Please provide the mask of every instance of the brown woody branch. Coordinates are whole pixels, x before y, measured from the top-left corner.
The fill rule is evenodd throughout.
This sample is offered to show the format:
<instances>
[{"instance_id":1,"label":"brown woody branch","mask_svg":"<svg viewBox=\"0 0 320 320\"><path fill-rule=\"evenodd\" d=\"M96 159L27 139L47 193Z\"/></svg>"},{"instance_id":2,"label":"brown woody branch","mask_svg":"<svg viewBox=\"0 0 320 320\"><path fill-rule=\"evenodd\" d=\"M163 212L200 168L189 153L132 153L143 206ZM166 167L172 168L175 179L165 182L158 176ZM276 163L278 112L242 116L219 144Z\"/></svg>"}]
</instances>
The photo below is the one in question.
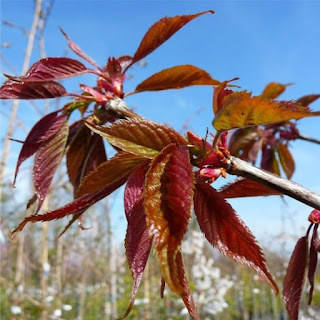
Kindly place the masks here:
<instances>
[{"instance_id":1,"label":"brown woody branch","mask_svg":"<svg viewBox=\"0 0 320 320\"><path fill-rule=\"evenodd\" d=\"M245 177L246 178L257 182L280 192L286 195L310 206L319 210L320 210L320 195L316 194L294 182L280 177L267 171L258 168L240 159L233 156L229 156L227 163L227 167L226 169L229 174Z\"/></svg>"}]
</instances>

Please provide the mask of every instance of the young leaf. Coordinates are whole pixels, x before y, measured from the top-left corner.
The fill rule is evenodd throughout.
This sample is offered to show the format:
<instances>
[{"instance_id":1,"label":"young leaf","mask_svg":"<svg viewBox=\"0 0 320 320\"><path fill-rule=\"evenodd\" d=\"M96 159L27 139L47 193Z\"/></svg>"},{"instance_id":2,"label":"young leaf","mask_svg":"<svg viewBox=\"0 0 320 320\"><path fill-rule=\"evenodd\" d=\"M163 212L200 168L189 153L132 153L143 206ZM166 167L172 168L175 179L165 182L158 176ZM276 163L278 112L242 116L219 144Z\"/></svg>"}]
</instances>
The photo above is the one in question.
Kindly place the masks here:
<instances>
[{"instance_id":1,"label":"young leaf","mask_svg":"<svg viewBox=\"0 0 320 320\"><path fill-rule=\"evenodd\" d=\"M149 162L141 164L138 168L133 171L128 179L125 189L124 194L124 205L125 213L128 220L129 217L132 209L140 197L142 195L145 181L145 177L149 166Z\"/></svg>"},{"instance_id":2,"label":"young leaf","mask_svg":"<svg viewBox=\"0 0 320 320\"><path fill-rule=\"evenodd\" d=\"M285 91L286 87L290 85L291 84L286 84L286 85L274 82L271 82L266 86L261 95L262 98L267 99L275 99Z\"/></svg>"},{"instance_id":3,"label":"young leaf","mask_svg":"<svg viewBox=\"0 0 320 320\"><path fill-rule=\"evenodd\" d=\"M247 158L249 162L255 163L259 153L263 147L264 141L264 140L265 139L261 138L252 143L251 145L247 145L245 149L243 150L242 155Z\"/></svg>"},{"instance_id":4,"label":"young leaf","mask_svg":"<svg viewBox=\"0 0 320 320\"><path fill-rule=\"evenodd\" d=\"M252 146L259 136L258 130L256 128L248 127L246 128L240 128L234 131L231 136L228 145L228 149L232 155L240 157L239 156L241 151L247 147L245 146Z\"/></svg>"},{"instance_id":5,"label":"young leaf","mask_svg":"<svg viewBox=\"0 0 320 320\"><path fill-rule=\"evenodd\" d=\"M278 162L275 155L275 149L268 146L264 146L262 149L262 155L261 160L260 167L265 170L273 173L277 175L280 175L280 170Z\"/></svg>"},{"instance_id":6,"label":"young leaf","mask_svg":"<svg viewBox=\"0 0 320 320\"><path fill-rule=\"evenodd\" d=\"M16 167L15 173L14 180L13 184L15 184L16 179L19 169L20 165L28 158L38 151L38 150L43 143L48 140L57 133L66 121L68 117L64 114L59 114L61 110L59 110L49 114L45 116L36 123L31 130L28 135L23 145L19 155Z\"/></svg>"},{"instance_id":7,"label":"young leaf","mask_svg":"<svg viewBox=\"0 0 320 320\"><path fill-rule=\"evenodd\" d=\"M88 173L96 168L103 162L107 161L105 150L102 138L98 135L94 133L88 128L83 124L78 129L78 131L73 138L68 151L67 156L67 167L68 171L69 179L74 188L75 193L81 181Z\"/></svg>"},{"instance_id":8,"label":"young leaf","mask_svg":"<svg viewBox=\"0 0 320 320\"><path fill-rule=\"evenodd\" d=\"M149 230L146 224L146 217L144 209L143 187L144 187L145 176L148 168L149 162L141 165L132 172L127 182L124 194L124 204L125 212L128 222L125 244L127 258L133 279L133 285L129 307L125 313L120 319L124 319L130 312L133 306L134 302L149 255L152 243L152 237L149 236Z\"/></svg>"},{"instance_id":9,"label":"young leaf","mask_svg":"<svg viewBox=\"0 0 320 320\"><path fill-rule=\"evenodd\" d=\"M320 240L317 230L314 234L313 239L312 238L314 246L316 251L319 253L320 253ZM315 228L317 228L316 226Z\"/></svg>"},{"instance_id":10,"label":"young leaf","mask_svg":"<svg viewBox=\"0 0 320 320\"><path fill-rule=\"evenodd\" d=\"M192 203L193 187L193 177L192 168L190 164L188 149L171 144L162 150L153 160L146 176L145 187L145 210L147 218L147 224L150 228L150 232L154 237L154 244L156 253L161 265L162 274L165 281L173 291L182 296L185 292L186 288L183 287L179 278L179 267L176 260L183 237L187 229L190 217L190 212Z\"/></svg>"},{"instance_id":11,"label":"young leaf","mask_svg":"<svg viewBox=\"0 0 320 320\"><path fill-rule=\"evenodd\" d=\"M133 57L128 55L123 55L125 56L121 56L116 59L118 60L120 64L122 69L124 69L128 67L128 66L132 64Z\"/></svg>"},{"instance_id":12,"label":"young leaf","mask_svg":"<svg viewBox=\"0 0 320 320\"><path fill-rule=\"evenodd\" d=\"M0 87L0 99L24 99L28 100L33 99L41 99L61 97L66 94L66 89L62 85L57 82L53 81L48 81L39 83L29 82L19 82L8 80Z\"/></svg>"},{"instance_id":13,"label":"young leaf","mask_svg":"<svg viewBox=\"0 0 320 320\"><path fill-rule=\"evenodd\" d=\"M171 17L167 17L163 18L151 26L143 38L137 50L134 55L133 59L132 64L142 59L153 51L166 41L175 33L181 28L189 22L194 19L204 14L209 13L214 13L213 9L207 11L192 15L187 15Z\"/></svg>"},{"instance_id":14,"label":"young leaf","mask_svg":"<svg viewBox=\"0 0 320 320\"><path fill-rule=\"evenodd\" d=\"M104 188L92 193L88 194L76 199L64 206L56 210L45 213L40 215L36 214L26 217L19 225L16 229L12 231L11 236L12 238L16 232L21 231L28 222L46 221L50 221L56 219L60 219L65 217L68 215L75 215L84 213L88 208L100 200L104 198L125 183L129 175L129 174L120 178L105 186Z\"/></svg>"},{"instance_id":15,"label":"young leaf","mask_svg":"<svg viewBox=\"0 0 320 320\"><path fill-rule=\"evenodd\" d=\"M52 58L48 57L50 58L45 58L38 61L32 65L25 75L18 77L7 76L12 80L20 82L45 82L54 80L58 80L75 76L82 74L87 72L88 70L82 63L77 60L72 59L63 57L59 58Z\"/></svg>"},{"instance_id":16,"label":"young leaf","mask_svg":"<svg viewBox=\"0 0 320 320\"><path fill-rule=\"evenodd\" d=\"M72 184L75 191L79 185L79 184L83 177L82 169L85 162L85 160L90 144L91 137L90 135L91 131L84 124L77 126L77 130L76 133L72 133L73 137L70 137L70 133L68 138L72 140L69 144L69 148L66 156L67 162L67 171L69 178L70 183Z\"/></svg>"},{"instance_id":17,"label":"young leaf","mask_svg":"<svg viewBox=\"0 0 320 320\"><path fill-rule=\"evenodd\" d=\"M261 249L258 245L252 233L237 215L229 203L227 203L221 194L204 182L198 180L195 190L194 202L195 212L200 228L205 235L208 241L223 254L228 256L236 261L246 265L252 268L264 279L268 282L276 294L278 293L278 288L266 265L264 257Z\"/></svg>"},{"instance_id":18,"label":"young leaf","mask_svg":"<svg viewBox=\"0 0 320 320\"><path fill-rule=\"evenodd\" d=\"M100 183L95 186L97 188L101 187L103 189L106 185L110 185L110 180L114 180L111 183L116 183L118 179L122 179L127 177L131 170L129 164L129 173L127 171L127 167L130 161L130 155L127 157L123 154L118 153L115 157L107 161L105 155L105 151L102 139L99 135L94 134L91 138L92 144L88 145L89 149L85 154L85 157L80 157L81 162L79 163L82 167L77 177L76 183L74 186L74 193L75 197L81 196L81 192L85 192L78 189L80 183L84 185L88 175L90 175L91 182L95 180L95 176L99 176L98 179L102 178L102 181L96 180ZM80 218L84 211L76 213L59 236L61 236L74 222ZM124 167L126 168L123 173L119 167L119 157L124 159ZM110 166L109 169L114 170L120 172L118 176L114 176L113 173L108 173L108 166ZM135 160L132 158L132 164L134 165ZM77 161L77 157L74 157L73 160ZM91 192L95 189L93 188L88 192ZM90 129L84 127L88 130ZM89 186L90 189L90 183Z\"/></svg>"},{"instance_id":19,"label":"young leaf","mask_svg":"<svg viewBox=\"0 0 320 320\"><path fill-rule=\"evenodd\" d=\"M35 193L39 201L37 212L39 211L42 204L48 192L52 182L55 173L64 153L68 135L68 124L66 121L61 127L57 133L49 140L42 144L37 153L35 157L33 172L33 180L35 189Z\"/></svg>"},{"instance_id":20,"label":"young leaf","mask_svg":"<svg viewBox=\"0 0 320 320\"><path fill-rule=\"evenodd\" d=\"M295 169L295 163L293 158L287 146L284 144L280 142L278 143L277 150L278 154L281 165L288 179L291 179L293 173Z\"/></svg>"},{"instance_id":21,"label":"young leaf","mask_svg":"<svg viewBox=\"0 0 320 320\"><path fill-rule=\"evenodd\" d=\"M181 65L166 69L161 71L153 75L145 80L136 87L135 92L150 91L154 91L172 89L177 89L184 88L189 86L198 85L217 85L221 82L213 79L205 70L199 68L192 65Z\"/></svg>"},{"instance_id":22,"label":"young leaf","mask_svg":"<svg viewBox=\"0 0 320 320\"><path fill-rule=\"evenodd\" d=\"M108 140L109 143L127 152L148 158L152 158L166 146L171 143L175 143L179 145L187 145L185 139L178 133L167 125L160 124L152 121L140 118L134 118L127 120L122 120L115 123L108 127L103 127L87 122L85 123L90 129Z\"/></svg>"},{"instance_id":23,"label":"young leaf","mask_svg":"<svg viewBox=\"0 0 320 320\"><path fill-rule=\"evenodd\" d=\"M298 320L298 316L301 297L306 275L307 262L308 256L308 240L307 235L299 239L295 247L291 257L289 263L283 285L283 298L288 315L290 320Z\"/></svg>"},{"instance_id":24,"label":"young leaf","mask_svg":"<svg viewBox=\"0 0 320 320\"><path fill-rule=\"evenodd\" d=\"M212 124L217 131L222 130L227 130L235 128L256 125L260 125L290 120L291 119L300 119L305 117L320 116L320 112L310 112L300 105L291 101L281 101L267 100L257 96L251 98L251 94L244 91L240 92L235 92L224 97L221 108L217 113Z\"/></svg>"},{"instance_id":25,"label":"young leaf","mask_svg":"<svg viewBox=\"0 0 320 320\"><path fill-rule=\"evenodd\" d=\"M251 180L240 178L233 181L223 187L219 190L220 194L225 198L250 197L259 196L281 195L282 194L275 190Z\"/></svg>"},{"instance_id":26,"label":"young leaf","mask_svg":"<svg viewBox=\"0 0 320 320\"><path fill-rule=\"evenodd\" d=\"M103 188L107 185L112 183L120 179L125 176L127 177L132 171L134 169L146 160L142 157L122 152L124 153L117 153L114 157L107 161L99 165L95 170L90 172L83 180L80 185L77 192L77 197L78 197L98 191Z\"/></svg>"},{"instance_id":27,"label":"young leaf","mask_svg":"<svg viewBox=\"0 0 320 320\"><path fill-rule=\"evenodd\" d=\"M313 233L310 246L309 259L308 273L308 277L310 285L308 301L309 306L311 304L313 295L314 287L314 279L317 265L318 255L315 245L315 240L317 236L317 234L318 224L316 224L313 230Z\"/></svg>"},{"instance_id":28,"label":"young leaf","mask_svg":"<svg viewBox=\"0 0 320 320\"><path fill-rule=\"evenodd\" d=\"M300 98L296 100L296 103L303 105L302 106L307 108L309 105L310 104L319 98L320 98L320 94L310 94L312 95L307 95Z\"/></svg>"},{"instance_id":29,"label":"young leaf","mask_svg":"<svg viewBox=\"0 0 320 320\"><path fill-rule=\"evenodd\" d=\"M116 95L122 98L123 96L123 90L122 85L124 78L122 74L122 68L120 63L117 59L113 58L109 58L106 68L107 71L114 91Z\"/></svg>"},{"instance_id":30,"label":"young leaf","mask_svg":"<svg viewBox=\"0 0 320 320\"><path fill-rule=\"evenodd\" d=\"M84 53L80 47L74 42L70 39L68 35L60 28L60 30L62 33L66 38L67 39L69 48L77 55L89 63L94 66L98 69L99 69L99 67L94 60Z\"/></svg>"},{"instance_id":31,"label":"young leaf","mask_svg":"<svg viewBox=\"0 0 320 320\"><path fill-rule=\"evenodd\" d=\"M234 79L220 83L221 84L216 87L214 87L213 94L213 100L212 104L214 115L216 115L219 110L220 110L222 106L222 102L225 96L229 95L229 94L233 93L233 90L227 89L226 88L226 87L230 81L231 82L235 80L238 80L238 78L234 78Z\"/></svg>"},{"instance_id":32,"label":"young leaf","mask_svg":"<svg viewBox=\"0 0 320 320\"><path fill-rule=\"evenodd\" d=\"M181 251L179 250L176 256L176 261L178 272L178 281L179 279L181 285L184 289L184 291L182 295L182 299L191 317L195 320L200 320L199 316L197 313L196 309L189 284L189 282L186 276Z\"/></svg>"},{"instance_id":33,"label":"young leaf","mask_svg":"<svg viewBox=\"0 0 320 320\"><path fill-rule=\"evenodd\" d=\"M149 236L149 230L146 224L146 217L144 209L144 200L141 196L137 202L134 205L128 213L128 224L125 242L126 254L130 269L132 273L133 281L133 286L131 294L131 298L129 306L126 312L120 319L124 319L130 312L133 306L135 299L141 280L149 255L151 249L152 241L152 237Z\"/></svg>"},{"instance_id":34,"label":"young leaf","mask_svg":"<svg viewBox=\"0 0 320 320\"><path fill-rule=\"evenodd\" d=\"M88 175L88 173L96 169L100 164L104 163L107 159L105 148L103 140L101 136L93 133L91 136L90 142L90 146L88 150L84 165L82 169L83 174L82 178Z\"/></svg>"}]
</instances>

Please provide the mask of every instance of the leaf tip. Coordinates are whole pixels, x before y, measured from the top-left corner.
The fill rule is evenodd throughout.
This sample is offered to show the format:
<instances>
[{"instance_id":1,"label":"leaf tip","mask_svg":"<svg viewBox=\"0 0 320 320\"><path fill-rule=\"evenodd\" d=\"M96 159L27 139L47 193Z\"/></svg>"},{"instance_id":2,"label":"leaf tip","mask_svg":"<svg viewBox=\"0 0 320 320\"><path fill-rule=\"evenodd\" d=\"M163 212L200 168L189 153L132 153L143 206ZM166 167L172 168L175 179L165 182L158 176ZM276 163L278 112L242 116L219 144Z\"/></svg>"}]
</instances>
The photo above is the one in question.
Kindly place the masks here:
<instances>
[{"instance_id":1,"label":"leaf tip","mask_svg":"<svg viewBox=\"0 0 320 320\"><path fill-rule=\"evenodd\" d=\"M68 39L70 38L68 36L62 28L63 27L58 26L59 28L59 29L64 36Z\"/></svg>"},{"instance_id":2,"label":"leaf tip","mask_svg":"<svg viewBox=\"0 0 320 320\"><path fill-rule=\"evenodd\" d=\"M18 227L11 232L10 239L12 240L14 239L14 235L19 232L23 230L24 227L28 221L29 220L24 219L18 226Z\"/></svg>"},{"instance_id":3,"label":"leaf tip","mask_svg":"<svg viewBox=\"0 0 320 320\"><path fill-rule=\"evenodd\" d=\"M6 74L5 72L3 75L10 80L12 80L16 77Z\"/></svg>"}]
</instances>

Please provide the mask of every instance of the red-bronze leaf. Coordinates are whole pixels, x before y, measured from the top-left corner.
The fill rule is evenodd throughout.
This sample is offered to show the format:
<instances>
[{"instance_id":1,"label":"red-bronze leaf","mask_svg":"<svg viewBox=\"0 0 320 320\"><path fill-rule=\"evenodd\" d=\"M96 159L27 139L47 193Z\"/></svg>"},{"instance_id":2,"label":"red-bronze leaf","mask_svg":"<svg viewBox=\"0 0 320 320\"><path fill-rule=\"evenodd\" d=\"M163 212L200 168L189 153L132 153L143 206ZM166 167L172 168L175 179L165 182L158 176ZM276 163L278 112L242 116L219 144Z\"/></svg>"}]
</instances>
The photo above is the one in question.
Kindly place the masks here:
<instances>
[{"instance_id":1,"label":"red-bronze leaf","mask_svg":"<svg viewBox=\"0 0 320 320\"><path fill-rule=\"evenodd\" d=\"M61 97L66 94L66 90L62 85L57 82L53 81L48 81L39 83L35 82L19 82L8 80L0 87L0 99L20 99L24 100L37 99L43 99Z\"/></svg>"},{"instance_id":2,"label":"red-bronze leaf","mask_svg":"<svg viewBox=\"0 0 320 320\"><path fill-rule=\"evenodd\" d=\"M265 99L258 96L251 97L251 94L245 91L240 92L234 92L223 97L219 111L217 112L212 124L216 130L227 130L235 128L257 125L261 125L285 121L293 119L299 119L307 117L320 116L320 112L311 112L299 104L291 101L280 101Z\"/></svg>"},{"instance_id":3,"label":"red-bronze leaf","mask_svg":"<svg viewBox=\"0 0 320 320\"><path fill-rule=\"evenodd\" d=\"M278 154L281 165L288 179L291 179L293 172L294 174L295 167L295 163L293 158L287 146L284 144L280 142L279 143L277 149Z\"/></svg>"},{"instance_id":4,"label":"red-bronze leaf","mask_svg":"<svg viewBox=\"0 0 320 320\"><path fill-rule=\"evenodd\" d=\"M126 237L125 241L126 253L130 269L132 273L133 281L133 285L129 307L125 313L120 319L124 319L130 312L133 306L135 299L141 280L149 255L152 243L152 237L149 236L149 230L146 224L146 217L144 209L143 187L144 187L145 176L148 168L149 162L139 166L139 167L132 172L127 182L124 194L124 204L125 212L128 222Z\"/></svg>"},{"instance_id":5,"label":"red-bronze leaf","mask_svg":"<svg viewBox=\"0 0 320 320\"><path fill-rule=\"evenodd\" d=\"M118 60L120 64L122 69L124 69L128 67L130 65L131 65L133 57L132 59L132 57L128 55L123 55L125 56L121 56L116 59Z\"/></svg>"},{"instance_id":6,"label":"red-bronze leaf","mask_svg":"<svg viewBox=\"0 0 320 320\"><path fill-rule=\"evenodd\" d=\"M80 124L80 125L76 127L76 132L71 134L71 131L68 138L72 140L69 143L69 148L66 156L67 162L67 170L70 182L73 186L75 190L79 184L81 177L81 169L85 158L89 143L90 137L90 131L84 124ZM70 127L70 131L74 128Z\"/></svg>"},{"instance_id":7,"label":"red-bronze leaf","mask_svg":"<svg viewBox=\"0 0 320 320\"><path fill-rule=\"evenodd\" d=\"M99 165L95 170L90 172L83 180L80 185L77 192L77 197L78 197L98 191L102 189L107 185L113 182L128 176L135 168L145 161L145 159L141 157L131 154L121 152L116 154L113 158Z\"/></svg>"},{"instance_id":8,"label":"red-bronze leaf","mask_svg":"<svg viewBox=\"0 0 320 320\"><path fill-rule=\"evenodd\" d=\"M28 158L38 151L42 144L56 134L67 120L67 116L63 114L59 114L61 111L55 111L45 116L36 123L29 133L24 143L20 152L16 167L14 180L13 184L15 184L16 179L20 165Z\"/></svg>"},{"instance_id":9,"label":"red-bronze leaf","mask_svg":"<svg viewBox=\"0 0 320 320\"><path fill-rule=\"evenodd\" d=\"M243 158L241 156L243 151L246 147L247 146L252 146L259 136L258 130L255 128L250 127L246 128L241 128L234 131L231 136L228 145L228 149L232 155L239 157Z\"/></svg>"},{"instance_id":10,"label":"red-bronze leaf","mask_svg":"<svg viewBox=\"0 0 320 320\"><path fill-rule=\"evenodd\" d=\"M318 257L318 253L315 246L315 240L317 236L317 231L319 224L316 224L314 227L310 246L309 259L308 274L308 278L310 285L308 301L309 306L311 304L313 295L314 287L314 279L317 265Z\"/></svg>"},{"instance_id":11,"label":"red-bronze leaf","mask_svg":"<svg viewBox=\"0 0 320 320\"><path fill-rule=\"evenodd\" d=\"M219 190L220 194L225 198L250 197L259 196L281 195L281 193L275 190L251 180L240 178L233 181L223 187Z\"/></svg>"},{"instance_id":12,"label":"red-bronze leaf","mask_svg":"<svg viewBox=\"0 0 320 320\"><path fill-rule=\"evenodd\" d=\"M70 39L68 35L60 28L60 30L62 33L66 38L67 39L69 48L77 55L88 62L89 63L94 66L98 69L99 69L99 67L93 59L83 52L81 48L74 42Z\"/></svg>"},{"instance_id":13,"label":"red-bronze leaf","mask_svg":"<svg viewBox=\"0 0 320 320\"><path fill-rule=\"evenodd\" d=\"M194 320L200 320L199 316L197 313L196 308L194 302L189 284L189 282L186 276L181 251L179 250L176 256L176 263L178 271L178 281L179 279L181 285L184 289L184 291L182 295L182 299L190 315L191 316L192 316Z\"/></svg>"},{"instance_id":14,"label":"red-bronze leaf","mask_svg":"<svg viewBox=\"0 0 320 320\"><path fill-rule=\"evenodd\" d=\"M67 155L67 167L68 171L69 179L74 188L74 193L75 193L81 181L88 173L96 168L103 162L107 161L105 150L102 138L98 135L94 133L88 128L83 124L79 127L77 132L72 139Z\"/></svg>"},{"instance_id":15,"label":"red-bronze leaf","mask_svg":"<svg viewBox=\"0 0 320 320\"><path fill-rule=\"evenodd\" d=\"M167 17L163 18L151 26L143 38L137 50L134 55L132 63L134 63L142 59L153 51L166 41L175 33L181 28L189 22L194 19L204 14L209 13L215 13L211 10L207 10L209 11L202 12L192 15L187 15L171 17Z\"/></svg>"},{"instance_id":16,"label":"red-bronze leaf","mask_svg":"<svg viewBox=\"0 0 320 320\"><path fill-rule=\"evenodd\" d=\"M229 203L227 203L220 193L202 181L198 181L195 191L194 202L195 212L200 228L210 243L215 247L223 254L228 256L235 260L252 268L264 279L268 282L276 294L278 293L278 288L266 265L264 257L261 249L258 245L252 233L237 215Z\"/></svg>"},{"instance_id":17,"label":"red-bronze leaf","mask_svg":"<svg viewBox=\"0 0 320 320\"><path fill-rule=\"evenodd\" d=\"M187 143L185 139L177 132L173 129L166 125L160 124L146 119L138 118L134 118L127 120L122 120L115 123L108 127L97 126L92 123L86 123L90 129L108 140L113 145L127 152L148 158L152 158L166 146L172 143L175 143L179 145L186 145Z\"/></svg>"},{"instance_id":18,"label":"red-bronze leaf","mask_svg":"<svg viewBox=\"0 0 320 320\"><path fill-rule=\"evenodd\" d=\"M153 91L184 88L189 86L200 85L218 85L220 82L212 78L209 73L204 70L199 68L192 65L181 65L166 69L161 71L153 75L145 80L136 87L135 92L149 91Z\"/></svg>"},{"instance_id":19,"label":"red-bronze leaf","mask_svg":"<svg viewBox=\"0 0 320 320\"><path fill-rule=\"evenodd\" d=\"M154 159L146 176L145 189L145 210L147 218L147 224L150 228L150 232L154 237L154 244L156 253L161 265L162 274L165 281L172 290L181 296L186 293L186 289L179 279L179 270L176 259L184 235L187 229L190 217L190 212L192 203L193 187L193 177L192 168L190 164L188 151L185 147L181 147L171 144L161 151Z\"/></svg>"},{"instance_id":20,"label":"red-bronze leaf","mask_svg":"<svg viewBox=\"0 0 320 320\"><path fill-rule=\"evenodd\" d=\"M28 222L47 221L64 218L68 215L74 215L81 214L91 206L100 200L104 198L125 183L129 175L129 172L127 175L120 178L105 186L104 188L92 193L88 194L76 199L64 206L56 210L45 213L40 215L36 214L25 218L19 225L11 234L11 238L16 233L22 230Z\"/></svg>"},{"instance_id":21,"label":"red-bronze leaf","mask_svg":"<svg viewBox=\"0 0 320 320\"><path fill-rule=\"evenodd\" d=\"M262 155L261 160L260 167L265 170L271 172L275 174L280 175L280 170L278 162L275 155L275 149L268 146L264 146L262 149Z\"/></svg>"},{"instance_id":22,"label":"red-bronze leaf","mask_svg":"<svg viewBox=\"0 0 320 320\"><path fill-rule=\"evenodd\" d=\"M33 180L35 189L35 193L39 201L37 212L38 212L48 192L55 173L60 163L65 150L65 146L67 141L68 135L68 124L69 123L65 122L54 136L41 145L39 149L36 154L35 159L33 171Z\"/></svg>"},{"instance_id":23,"label":"red-bronze leaf","mask_svg":"<svg viewBox=\"0 0 320 320\"><path fill-rule=\"evenodd\" d=\"M315 247L315 249L319 254L320 252L320 239L318 233L318 231L316 231L314 235L312 241L313 239L313 243ZM317 226L314 228L318 228Z\"/></svg>"},{"instance_id":24,"label":"red-bronze leaf","mask_svg":"<svg viewBox=\"0 0 320 320\"><path fill-rule=\"evenodd\" d=\"M295 101L298 103L302 105L302 106L307 108L309 105L310 104L319 98L320 98L320 94L310 94L312 95L307 95L302 97Z\"/></svg>"},{"instance_id":25,"label":"red-bronze leaf","mask_svg":"<svg viewBox=\"0 0 320 320\"><path fill-rule=\"evenodd\" d=\"M308 240L307 235L299 239L295 247L291 257L289 263L283 285L283 298L288 315L290 320L297 320L298 318L299 309L302 292L306 276L307 263L308 255Z\"/></svg>"},{"instance_id":26,"label":"red-bronze leaf","mask_svg":"<svg viewBox=\"0 0 320 320\"><path fill-rule=\"evenodd\" d=\"M59 58L52 58L48 57L50 58L45 58L38 61L32 65L25 75L19 77L7 76L12 80L20 82L45 82L54 80L58 80L75 76L80 75L87 72L88 70L82 63L77 60L72 59L63 57Z\"/></svg>"},{"instance_id":27,"label":"red-bronze leaf","mask_svg":"<svg viewBox=\"0 0 320 320\"><path fill-rule=\"evenodd\" d=\"M89 139L93 142L87 147L89 148L84 158L80 155L78 160L76 157L72 158L75 162L75 164L80 163L82 169L76 177L76 183L78 183L78 177L83 180L79 180L79 184L81 183L81 188L78 189L79 185L74 186L74 193L75 197L79 197L83 195L82 193L91 193L100 188L105 188L105 186L116 183L120 179L122 182L122 179L127 177L131 170L134 170L135 166L139 165L140 161L137 157L129 154L119 153L113 158L108 161L106 161L104 145L101 137L95 134ZM85 210L76 213L61 233L60 236L78 219L79 219ZM77 174L71 169L71 173ZM124 163L120 163L122 159ZM71 161L68 165L72 165ZM90 130L87 127L86 130ZM90 186L94 185L94 187Z\"/></svg>"},{"instance_id":28,"label":"red-bronze leaf","mask_svg":"<svg viewBox=\"0 0 320 320\"><path fill-rule=\"evenodd\" d=\"M120 319L124 319L130 312L133 306L135 299L141 280L149 255L151 249L152 241L152 237L149 236L149 230L146 224L146 217L144 209L144 200L142 196L136 202L128 214L128 224L125 242L126 254L130 269L132 273L133 281L133 286L131 294L131 298L128 309L125 313Z\"/></svg>"},{"instance_id":29,"label":"red-bronze leaf","mask_svg":"<svg viewBox=\"0 0 320 320\"><path fill-rule=\"evenodd\" d=\"M145 177L149 166L149 162L143 164L133 171L128 179L125 189L124 194L124 205L125 213L128 220L131 211L137 201L142 194L144 186L145 181Z\"/></svg>"}]
</instances>

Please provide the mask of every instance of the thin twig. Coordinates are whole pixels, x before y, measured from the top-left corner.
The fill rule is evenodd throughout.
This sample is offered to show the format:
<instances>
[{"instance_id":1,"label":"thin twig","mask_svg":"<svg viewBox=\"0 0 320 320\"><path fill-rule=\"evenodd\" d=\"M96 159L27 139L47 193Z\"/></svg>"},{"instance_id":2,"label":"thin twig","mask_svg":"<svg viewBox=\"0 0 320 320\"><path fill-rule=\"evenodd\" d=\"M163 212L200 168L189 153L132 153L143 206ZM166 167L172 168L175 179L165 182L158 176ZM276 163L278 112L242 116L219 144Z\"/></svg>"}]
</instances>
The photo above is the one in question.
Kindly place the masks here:
<instances>
[{"instance_id":1,"label":"thin twig","mask_svg":"<svg viewBox=\"0 0 320 320\"><path fill-rule=\"evenodd\" d=\"M228 167L226 168L228 173L231 174L244 177L262 184L280 192L286 195L310 206L319 210L320 210L320 195L316 194L294 182L282 178L276 175L264 170L257 168L246 162L238 158L231 156L228 160Z\"/></svg>"},{"instance_id":2,"label":"thin twig","mask_svg":"<svg viewBox=\"0 0 320 320\"><path fill-rule=\"evenodd\" d=\"M308 141L313 143L320 144L320 140L315 138L310 137L303 135L299 134L298 139L305 140L303 141Z\"/></svg>"}]
</instances>

